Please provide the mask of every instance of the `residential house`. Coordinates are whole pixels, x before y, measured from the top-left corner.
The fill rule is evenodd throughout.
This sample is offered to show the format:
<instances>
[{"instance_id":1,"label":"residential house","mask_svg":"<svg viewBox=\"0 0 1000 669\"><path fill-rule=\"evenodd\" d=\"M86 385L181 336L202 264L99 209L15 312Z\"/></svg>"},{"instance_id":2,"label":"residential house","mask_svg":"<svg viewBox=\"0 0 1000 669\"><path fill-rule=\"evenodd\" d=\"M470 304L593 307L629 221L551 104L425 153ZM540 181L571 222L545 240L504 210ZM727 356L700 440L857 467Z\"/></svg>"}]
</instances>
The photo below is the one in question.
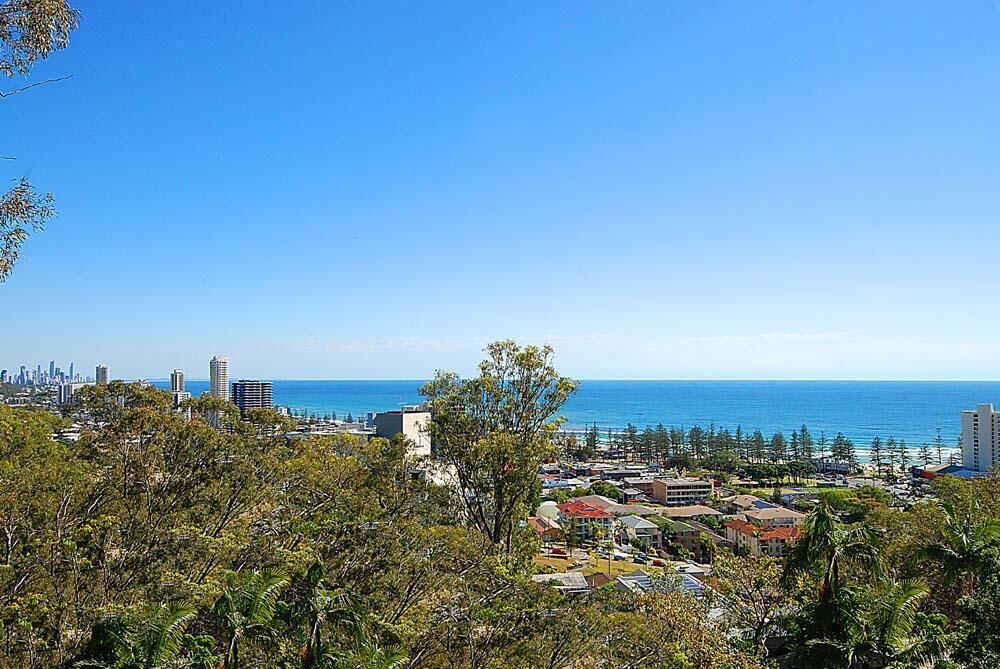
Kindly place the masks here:
<instances>
[{"instance_id":1,"label":"residential house","mask_svg":"<svg viewBox=\"0 0 1000 669\"><path fill-rule=\"evenodd\" d=\"M654 523L639 516L634 515L622 516L619 521L623 529L625 537L631 544L634 540L642 545L643 550L648 550L652 548L659 548L662 542L662 538L660 528Z\"/></svg>"},{"instance_id":2,"label":"residential house","mask_svg":"<svg viewBox=\"0 0 1000 669\"><path fill-rule=\"evenodd\" d=\"M720 508L725 514L732 515L738 514L753 508L772 508L777 506L773 504L753 495L742 494L720 498Z\"/></svg>"},{"instance_id":3,"label":"residential house","mask_svg":"<svg viewBox=\"0 0 1000 669\"><path fill-rule=\"evenodd\" d=\"M557 541L562 538L562 529L558 523L554 520L544 516L534 516L528 518L528 523L543 541L547 543Z\"/></svg>"},{"instance_id":4,"label":"residential house","mask_svg":"<svg viewBox=\"0 0 1000 669\"><path fill-rule=\"evenodd\" d=\"M651 591L662 591L671 590L674 586L674 580L664 577L654 579L650 574L640 568L629 574L620 576L616 580L615 585L617 589L635 594L639 594ZM705 585L690 575L683 573L677 573L680 580L678 584L681 590L698 597L704 593Z\"/></svg>"},{"instance_id":5,"label":"residential house","mask_svg":"<svg viewBox=\"0 0 1000 669\"><path fill-rule=\"evenodd\" d=\"M775 527L761 526L740 518L736 518L725 523L727 538L735 543L738 551L755 557L766 556L779 557L787 554L795 540L800 536L800 529L795 526L781 526Z\"/></svg>"},{"instance_id":6,"label":"residential house","mask_svg":"<svg viewBox=\"0 0 1000 669\"><path fill-rule=\"evenodd\" d=\"M649 507L637 504L623 504L601 495L585 495L577 499L601 508L615 516L633 515L644 516L655 515L657 511Z\"/></svg>"},{"instance_id":7,"label":"residential house","mask_svg":"<svg viewBox=\"0 0 1000 669\"><path fill-rule=\"evenodd\" d=\"M713 508L703 505L697 504L695 505L690 505L667 508L660 511L660 515L668 518L675 519L702 518L707 517L720 517L724 514Z\"/></svg>"},{"instance_id":8,"label":"residential house","mask_svg":"<svg viewBox=\"0 0 1000 669\"><path fill-rule=\"evenodd\" d=\"M582 573L583 572L566 572L564 573L540 574L531 576L534 582L549 585L568 595L582 594L590 591L591 587Z\"/></svg>"}]
</instances>

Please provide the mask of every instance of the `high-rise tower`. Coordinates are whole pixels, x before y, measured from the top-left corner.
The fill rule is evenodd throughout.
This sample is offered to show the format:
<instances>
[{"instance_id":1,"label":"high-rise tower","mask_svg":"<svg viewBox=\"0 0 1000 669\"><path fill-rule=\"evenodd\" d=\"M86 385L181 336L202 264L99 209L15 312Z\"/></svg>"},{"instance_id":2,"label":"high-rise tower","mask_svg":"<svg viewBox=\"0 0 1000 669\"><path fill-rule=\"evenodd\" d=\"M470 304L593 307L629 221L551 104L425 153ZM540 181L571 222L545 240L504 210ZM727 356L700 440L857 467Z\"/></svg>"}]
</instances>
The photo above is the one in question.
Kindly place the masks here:
<instances>
[{"instance_id":1,"label":"high-rise tower","mask_svg":"<svg viewBox=\"0 0 1000 669\"><path fill-rule=\"evenodd\" d=\"M170 376L171 392L184 392L185 388L185 379L184 372L179 369L174 369Z\"/></svg>"},{"instance_id":2,"label":"high-rise tower","mask_svg":"<svg viewBox=\"0 0 1000 669\"><path fill-rule=\"evenodd\" d=\"M95 375L96 383L102 385L108 384L109 380L109 370L108 366L102 364L96 365Z\"/></svg>"},{"instance_id":3,"label":"high-rise tower","mask_svg":"<svg viewBox=\"0 0 1000 669\"><path fill-rule=\"evenodd\" d=\"M228 401L230 398L229 375L229 362L228 358L216 354L210 361L210 394L214 396L222 398Z\"/></svg>"}]
</instances>

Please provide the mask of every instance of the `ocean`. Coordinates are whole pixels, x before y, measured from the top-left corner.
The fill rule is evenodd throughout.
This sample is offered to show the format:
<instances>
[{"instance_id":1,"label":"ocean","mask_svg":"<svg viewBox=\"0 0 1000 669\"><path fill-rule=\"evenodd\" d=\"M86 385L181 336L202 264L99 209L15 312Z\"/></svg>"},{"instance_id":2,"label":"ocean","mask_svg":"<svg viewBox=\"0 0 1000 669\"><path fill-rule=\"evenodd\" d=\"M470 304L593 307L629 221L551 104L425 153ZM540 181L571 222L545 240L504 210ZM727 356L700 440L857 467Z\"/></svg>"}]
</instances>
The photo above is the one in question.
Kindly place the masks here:
<instances>
[{"instance_id":1,"label":"ocean","mask_svg":"<svg viewBox=\"0 0 1000 669\"><path fill-rule=\"evenodd\" d=\"M787 437L804 423L816 439L823 430L830 440L839 431L852 439L860 450L866 448L874 436L903 438L912 450L924 442L932 444L939 427L947 447L954 447L960 431L960 410L975 408L978 403L1000 403L1000 382L822 381L630 381L582 380L580 390L565 406L563 413L570 428L581 428L596 422L602 430L622 428L631 422L641 429L647 425L716 427L734 430L739 424L746 433L758 429L768 435L781 430ZM420 401L419 380L363 381L326 381L274 380L273 387L274 404L321 415L334 412L340 417L393 409ZM191 380L186 389L197 396L208 389L208 381ZM169 382L156 380L155 385L169 388Z\"/></svg>"}]
</instances>

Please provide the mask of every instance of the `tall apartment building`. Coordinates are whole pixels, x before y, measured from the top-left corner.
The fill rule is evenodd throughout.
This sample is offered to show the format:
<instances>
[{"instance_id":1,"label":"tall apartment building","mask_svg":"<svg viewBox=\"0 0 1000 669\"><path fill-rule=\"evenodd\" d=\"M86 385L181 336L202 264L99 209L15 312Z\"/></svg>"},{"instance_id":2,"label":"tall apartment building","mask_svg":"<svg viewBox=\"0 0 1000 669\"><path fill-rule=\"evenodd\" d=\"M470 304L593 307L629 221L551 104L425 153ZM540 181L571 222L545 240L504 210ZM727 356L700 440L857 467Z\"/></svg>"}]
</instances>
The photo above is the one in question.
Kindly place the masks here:
<instances>
[{"instance_id":1,"label":"tall apartment building","mask_svg":"<svg viewBox=\"0 0 1000 669\"><path fill-rule=\"evenodd\" d=\"M177 393L185 391L185 379L184 372L179 369L174 369L170 376L171 392Z\"/></svg>"},{"instance_id":2,"label":"tall apartment building","mask_svg":"<svg viewBox=\"0 0 1000 669\"><path fill-rule=\"evenodd\" d=\"M105 385L109 383L109 370L108 366L100 364L96 366L95 375L95 379L97 384L101 385Z\"/></svg>"},{"instance_id":3,"label":"tall apartment building","mask_svg":"<svg viewBox=\"0 0 1000 669\"><path fill-rule=\"evenodd\" d=\"M988 472L995 466L1000 465L1000 413L995 410L993 404L980 404L976 410L966 410L961 412L962 431L961 438L963 467L977 472Z\"/></svg>"},{"instance_id":4,"label":"tall apartment building","mask_svg":"<svg viewBox=\"0 0 1000 669\"><path fill-rule=\"evenodd\" d=\"M230 400L229 372L229 362L228 358L216 354L210 361L210 394L214 396L222 398L226 400Z\"/></svg>"},{"instance_id":5,"label":"tall apartment building","mask_svg":"<svg viewBox=\"0 0 1000 669\"><path fill-rule=\"evenodd\" d=\"M240 380L232 384L232 400L244 415L252 408L270 408L272 404L272 382L249 380Z\"/></svg>"}]
</instances>

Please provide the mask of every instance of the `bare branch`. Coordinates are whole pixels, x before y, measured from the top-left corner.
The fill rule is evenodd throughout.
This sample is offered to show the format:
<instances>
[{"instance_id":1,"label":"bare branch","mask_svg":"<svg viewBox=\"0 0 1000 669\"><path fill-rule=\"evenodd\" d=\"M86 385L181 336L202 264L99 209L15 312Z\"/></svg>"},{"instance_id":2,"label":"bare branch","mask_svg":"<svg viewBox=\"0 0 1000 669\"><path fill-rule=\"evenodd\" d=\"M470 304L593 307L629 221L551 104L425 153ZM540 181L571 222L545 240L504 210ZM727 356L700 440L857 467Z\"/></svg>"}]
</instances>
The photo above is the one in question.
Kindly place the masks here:
<instances>
[{"instance_id":1,"label":"bare branch","mask_svg":"<svg viewBox=\"0 0 1000 669\"><path fill-rule=\"evenodd\" d=\"M63 81L69 79L73 76L71 75L61 77L48 79L32 83L24 86L20 88L5 92L0 92L0 99L8 97L25 91L32 88L43 85Z\"/></svg>"}]
</instances>

